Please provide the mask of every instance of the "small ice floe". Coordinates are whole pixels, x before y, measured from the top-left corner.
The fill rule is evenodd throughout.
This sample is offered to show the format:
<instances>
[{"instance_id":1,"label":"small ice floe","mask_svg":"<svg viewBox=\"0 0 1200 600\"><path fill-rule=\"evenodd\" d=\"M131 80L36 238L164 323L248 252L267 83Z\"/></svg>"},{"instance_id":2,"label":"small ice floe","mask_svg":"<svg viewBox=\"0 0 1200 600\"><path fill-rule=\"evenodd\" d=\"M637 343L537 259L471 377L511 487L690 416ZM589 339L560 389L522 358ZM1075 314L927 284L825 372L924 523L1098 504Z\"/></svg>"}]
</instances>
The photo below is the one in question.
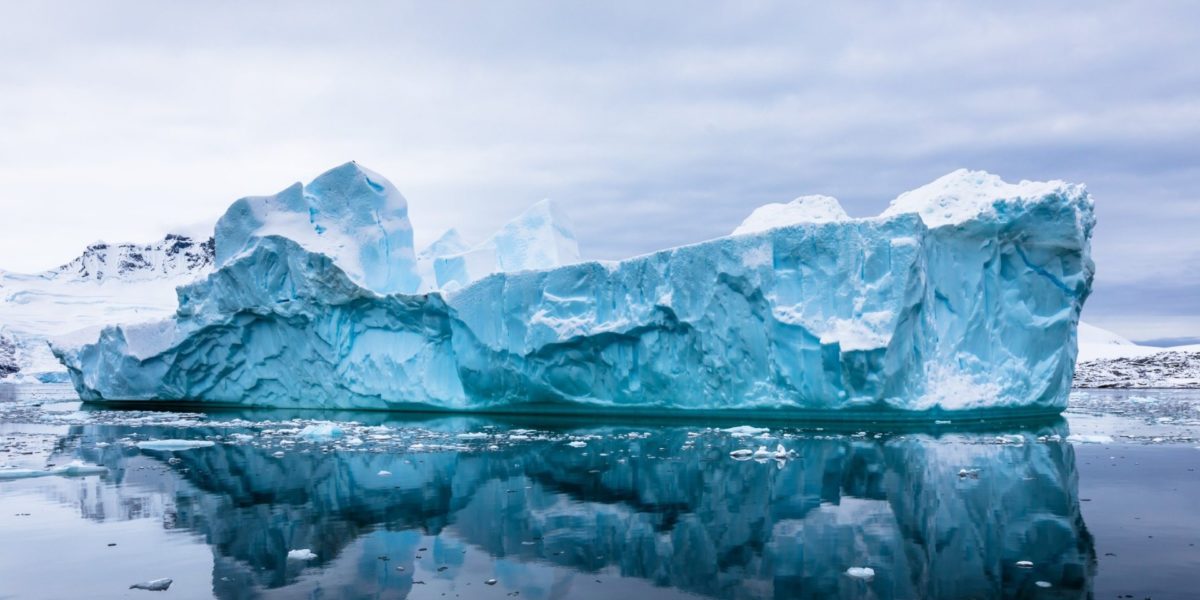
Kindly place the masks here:
<instances>
[{"instance_id":1,"label":"small ice floe","mask_svg":"<svg viewBox=\"0 0 1200 600\"><path fill-rule=\"evenodd\" d=\"M778 461L782 461L790 459L796 456L795 451L786 450L782 444L778 444L774 453L773 458Z\"/></svg>"},{"instance_id":2,"label":"small ice floe","mask_svg":"<svg viewBox=\"0 0 1200 600\"><path fill-rule=\"evenodd\" d=\"M753 457L754 451L747 449L738 449L730 452L730 457L736 460L742 461L743 460L748 460Z\"/></svg>"},{"instance_id":3,"label":"small ice floe","mask_svg":"<svg viewBox=\"0 0 1200 600\"><path fill-rule=\"evenodd\" d=\"M298 432L298 437L308 442L317 443L328 442L342 437L346 434L343 429L334 423L324 422L326 423L316 423L306 426Z\"/></svg>"},{"instance_id":4,"label":"small ice floe","mask_svg":"<svg viewBox=\"0 0 1200 600\"><path fill-rule=\"evenodd\" d=\"M1040 588L1049 588L1053 585L1049 582L1040 580L1035 582L1035 585Z\"/></svg>"},{"instance_id":5,"label":"small ice floe","mask_svg":"<svg viewBox=\"0 0 1200 600\"><path fill-rule=\"evenodd\" d=\"M85 464L75 460L70 464L43 469L0 469L0 481L52 476L77 477L106 474L109 470L105 467Z\"/></svg>"},{"instance_id":6,"label":"small ice floe","mask_svg":"<svg viewBox=\"0 0 1200 600\"><path fill-rule=\"evenodd\" d=\"M759 428L746 425L728 428L720 430L736 438L744 437L748 437L765 434L769 432L769 428Z\"/></svg>"},{"instance_id":7,"label":"small ice floe","mask_svg":"<svg viewBox=\"0 0 1200 600\"><path fill-rule=\"evenodd\" d=\"M204 440L166 439L162 440L151 440L138 442L135 444L138 449L156 451L182 451L200 448L205 448L214 446L215 442Z\"/></svg>"},{"instance_id":8,"label":"small ice floe","mask_svg":"<svg viewBox=\"0 0 1200 600\"><path fill-rule=\"evenodd\" d=\"M1111 443L1115 440L1111 436L1100 434L1072 434L1067 437L1067 442L1078 443L1093 443L1102 444Z\"/></svg>"},{"instance_id":9,"label":"small ice floe","mask_svg":"<svg viewBox=\"0 0 1200 600\"><path fill-rule=\"evenodd\" d=\"M1016 434L996 436L996 442L1003 444L1009 444L1020 445L1025 442L1024 436Z\"/></svg>"},{"instance_id":10,"label":"small ice floe","mask_svg":"<svg viewBox=\"0 0 1200 600\"><path fill-rule=\"evenodd\" d=\"M849 567L846 572L847 575L853 578L867 580L874 578L875 573L874 569L870 567Z\"/></svg>"},{"instance_id":11,"label":"small ice floe","mask_svg":"<svg viewBox=\"0 0 1200 600\"><path fill-rule=\"evenodd\" d=\"M587 442L576 440L566 444L574 448L583 448L587 446Z\"/></svg>"},{"instance_id":12,"label":"small ice floe","mask_svg":"<svg viewBox=\"0 0 1200 600\"><path fill-rule=\"evenodd\" d=\"M765 460L773 457L773 453L764 446L760 445L758 449L752 454L752 457L757 460Z\"/></svg>"},{"instance_id":13,"label":"small ice floe","mask_svg":"<svg viewBox=\"0 0 1200 600\"><path fill-rule=\"evenodd\" d=\"M357 437L350 437L345 440L346 445L351 446L359 446L364 444L364 442L361 438Z\"/></svg>"},{"instance_id":14,"label":"small ice floe","mask_svg":"<svg viewBox=\"0 0 1200 600\"><path fill-rule=\"evenodd\" d=\"M1028 569L1033 567L1032 561L1026 560L1020 560L1014 564L1019 568Z\"/></svg>"},{"instance_id":15,"label":"small ice floe","mask_svg":"<svg viewBox=\"0 0 1200 600\"><path fill-rule=\"evenodd\" d=\"M485 581L485 584L490 586L492 585L496 585L498 581L494 578L490 578Z\"/></svg>"},{"instance_id":16,"label":"small ice floe","mask_svg":"<svg viewBox=\"0 0 1200 600\"><path fill-rule=\"evenodd\" d=\"M980 470L976 468L961 468L957 474L960 479L979 479Z\"/></svg>"},{"instance_id":17,"label":"small ice floe","mask_svg":"<svg viewBox=\"0 0 1200 600\"><path fill-rule=\"evenodd\" d=\"M162 578L139 583L131 585L129 589L138 589L152 591L166 591L174 581L169 578Z\"/></svg>"},{"instance_id":18,"label":"small ice floe","mask_svg":"<svg viewBox=\"0 0 1200 600\"><path fill-rule=\"evenodd\" d=\"M489 437L489 433L480 432L469 432L465 433L460 433L455 436L459 439L467 440L480 439L486 439Z\"/></svg>"},{"instance_id":19,"label":"small ice floe","mask_svg":"<svg viewBox=\"0 0 1200 600\"><path fill-rule=\"evenodd\" d=\"M289 551L287 555L287 560L307 561L316 559L318 556L309 549L305 548L306 549L298 549Z\"/></svg>"},{"instance_id":20,"label":"small ice floe","mask_svg":"<svg viewBox=\"0 0 1200 600\"><path fill-rule=\"evenodd\" d=\"M393 474L389 471L385 470L380 470L377 474L377 476L383 477L387 477L392 475Z\"/></svg>"},{"instance_id":21,"label":"small ice floe","mask_svg":"<svg viewBox=\"0 0 1200 600\"><path fill-rule=\"evenodd\" d=\"M286 454L285 452L281 451L277 451L273 453L273 456L277 458L281 458L285 456Z\"/></svg>"}]
</instances>

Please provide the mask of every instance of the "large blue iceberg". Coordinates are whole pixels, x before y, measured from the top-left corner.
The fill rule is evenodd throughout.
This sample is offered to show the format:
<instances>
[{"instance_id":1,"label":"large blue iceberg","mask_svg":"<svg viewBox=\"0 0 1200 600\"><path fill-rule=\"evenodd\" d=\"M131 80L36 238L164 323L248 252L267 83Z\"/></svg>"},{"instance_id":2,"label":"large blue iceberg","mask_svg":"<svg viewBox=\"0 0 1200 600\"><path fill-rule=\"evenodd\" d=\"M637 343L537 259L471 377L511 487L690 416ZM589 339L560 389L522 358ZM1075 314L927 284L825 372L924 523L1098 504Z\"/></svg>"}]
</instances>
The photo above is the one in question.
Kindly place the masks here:
<instances>
[{"instance_id":1,"label":"large blue iceberg","mask_svg":"<svg viewBox=\"0 0 1200 600\"><path fill-rule=\"evenodd\" d=\"M82 399L94 401L159 400L274 407L523 411L771 411L812 416L928 418L946 414L1016 415L1062 411L1071 383L1076 351L1076 326L1094 274L1089 245L1094 222L1091 199L1082 186L1060 182L1007 184L985 172L957 171L897 198L879 218L849 219L831 197L808 197L758 210L734 235L616 262L593 261L536 270L505 270L493 243L487 257L498 272L480 278L468 269L442 279L461 261L434 259L438 283L420 280L403 199L386 180L351 163L273 197L291 217L274 217L253 199L236 202L216 229L218 269L206 279L178 288L179 311L166 321L107 327L93 343L55 346ZM321 215L337 214L337 242L328 243ZM351 224L376 232L358 243ZM378 218L380 205L392 208L390 220ZM569 247L551 238L532 245ZM571 240L559 227L541 228Z\"/></svg>"}]
</instances>

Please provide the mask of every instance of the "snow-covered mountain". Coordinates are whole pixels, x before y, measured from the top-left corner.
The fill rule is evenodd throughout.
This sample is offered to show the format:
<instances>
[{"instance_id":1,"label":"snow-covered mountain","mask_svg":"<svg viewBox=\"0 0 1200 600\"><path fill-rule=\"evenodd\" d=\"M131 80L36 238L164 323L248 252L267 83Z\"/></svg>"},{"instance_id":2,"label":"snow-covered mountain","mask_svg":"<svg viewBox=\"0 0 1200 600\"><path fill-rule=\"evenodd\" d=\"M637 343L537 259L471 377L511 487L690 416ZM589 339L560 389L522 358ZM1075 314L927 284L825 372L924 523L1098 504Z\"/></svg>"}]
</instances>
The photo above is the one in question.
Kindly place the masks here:
<instances>
[{"instance_id":1,"label":"snow-covered mountain","mask_svg":"<svg viewBox=\"0 0 1200 600\"><path fill-rule=\"evenodd\" d=\"M181 234L168 234L161 240L147 244L123 243L119 244L93 243L68 264L41 273L21 274L0 271L0 378L55 379L66 371L50 353L45 340L82 329L95 329L111 323L161 318L173 312L177 304L175 287L212 271L214 257L213 238L199 239Z\"/></svg>"},{"instance_id":2,"label":"snow-covered mountain","mask_svg":"<svg viewBox=\"0 0 1200 600\"><path fill-rule=\"evenodd\" d=\"M1079 356L1074 378L1074 386L1084 388L1200 388L1200 345L1179 346L1167 348L1139 345L1113 332L1081 322L1079 326Z\"/></svg>"}]
</instances>

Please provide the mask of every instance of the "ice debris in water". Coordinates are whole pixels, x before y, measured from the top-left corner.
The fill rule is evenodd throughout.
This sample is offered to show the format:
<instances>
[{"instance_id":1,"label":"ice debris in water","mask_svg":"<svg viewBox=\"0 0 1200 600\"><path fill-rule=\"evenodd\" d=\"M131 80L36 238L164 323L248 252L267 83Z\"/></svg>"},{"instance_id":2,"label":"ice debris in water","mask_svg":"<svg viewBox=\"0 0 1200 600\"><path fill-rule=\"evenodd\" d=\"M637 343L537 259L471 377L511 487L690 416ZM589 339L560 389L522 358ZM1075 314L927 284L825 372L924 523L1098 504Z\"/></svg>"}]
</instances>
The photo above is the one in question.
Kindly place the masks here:
<instances>
[{"instance_id":1,"label":"ice debris in water","mask_svg":"<svg viewBox=\"0 0 1200 600\"><path fill-rule=\"evenodd\" d=\"M289 551L286 557L290 560L305 561L316 559L318 556L309 549L305 548L306 549L298 549Z\"/></svg>"},{"instance_id":2,"label":"ice debris in water","mask_svg":"<svg viewBox=\"0 0 1200 600\"><path fill-rule=\"evenodd\" d=\"M73 461L69 464L43 469L0 469L0 480L12 480L52 476L73 477L80 477L107 474L108 469L102 466L90 465L77 461Z\"/></svg>"},{"instance_id":3,"label":"ice debris in water","mask_svg":"<svg viewBox=\"0 0 1200 600\"><path fill-rule=\"evenodd\" d=\"M870 579L874 577L875 573L874 569L870 567L851 567L847 569L846 574L852 578L861 579Z\"/></svg>"},{"instance_id":4,"label":"ice debris in water","mask_svg":"<svg viewBox=\"0 0 1200 600\"><path fill-rule=\"evenodd\" d=\"M300 430L297 436L307 441L316 443L329 441L343 437L345 434L342 428L335 424L331 423L316 423L307 426Z\"/></svg>"},{"instance_id":5,"label":"ice debris in water","mask_svg":"<svg viewBox=\"0 0 1200 600\"><path fill-rule=\"evenodd\" d=\"M143 450L164 451L181 451L194 449L211 447L215 445L213 441L201 440L169 439L163 440L151 440L138 442L134 445Z\"/></svg>"},{"instance_id":6,"label":"ice debris in water","mask_svg":"<svg viewBox=\"0 0 1200 600\"><path fill-rule=\"evenodd\" d=\"M1075 443L1086 444L1105 444L1114 442L1114 438L1108 435L1100 434L1072 434L1067 437L1067 441Z\"/></svg>"},{"instance_id":7,"label":"ice debris in water","mask_svg":"<svg viewBox=\"0 0 1200 600\"><path fill-rule=\"evenodd\" d=\"M351 163L271 197L238 200L216 227L217 269L204 279L178 288L178 311L165 321L106 327L96 339L62 341L53 345L82 399L165 400L308 408L507 410L534 402L559 411L596 409L844 411L849 419L889 411L928 411L932 419L959 411L1059 412L1065 407L1076 353L1076 326L1094 274L1089 245L1094 223L1092 200L1082 186L1057 181L1008 184L991 174L961 170L896 198L879 218L843 218L832 201L806 201L792 223L618 261L570 263L572 239L552 204L539 207L481 248L434 260L438 276L462 287L421 294L406 203L390 182ZM821 219L808 213L824 205Z\"/></svg>"},{"instance_id":8,"label":"ice debris in water","mask_svg":"<svg viewBox=\"0 0 1200 600\"><path fill-rule=\"evenodd\" d=\"M166 591L174 581L169 578L162 578L134 584L130 586L130 589L138 589L152 591Z\"/></svg>"},{"instance_id":9,"label":"ice debris in water","mask_svg":"<svg viewBox=\"0 0 1200 600\"><path fill-rule=\"evenodd\" d=\"M765 434L769 432L769 428L761 428L745 425L728 428L720 430L734 437L749 437L761 434Z\"/></svg>"}]
</instances>

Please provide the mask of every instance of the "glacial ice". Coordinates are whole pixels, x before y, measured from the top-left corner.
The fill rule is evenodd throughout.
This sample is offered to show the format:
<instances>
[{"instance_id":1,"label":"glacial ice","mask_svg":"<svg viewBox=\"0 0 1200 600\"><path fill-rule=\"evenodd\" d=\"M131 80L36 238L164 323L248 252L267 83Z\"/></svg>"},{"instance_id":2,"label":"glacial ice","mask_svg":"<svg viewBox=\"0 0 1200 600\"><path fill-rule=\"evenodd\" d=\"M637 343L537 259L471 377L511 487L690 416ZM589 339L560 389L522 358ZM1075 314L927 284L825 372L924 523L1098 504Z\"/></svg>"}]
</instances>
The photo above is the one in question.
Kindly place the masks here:
<instances>
[{"instance_id":1,"label":"glacial ice","mask_svg":"<svg viewBox=\"0 0 1200 600\"><path fill-rule=\"evenodd\" d=\"M535 204L483 242L474 247L456 254L443 254L434 259L437 287L445 289L459 288L493 273L554 268L579 262L580 256L572 223L557 204L548 199Z\"/></svg>"},{"instance_id":2,"label":"glacial ice","mask_svg":"<svg viewBox=\"0 0 1200 600\"><path fill-rule=\"evenodd\" d=\"M879 217L852 220L835 214L836 202L820 201L822 218L785 219L784 225L667 250L618 262L586 262L534 271L541 264L570 261L577 248L557 209L545 202L473 250L434 260L441 291L407 295L418 280L402 198L384 178L349 164L272 198L241 200L223 218L216 237L218 269L205 279L180 288L177 315L157 324L107 327L93 343L55 346L82 398L89 400L165 400L260 406L326 408L576 411L753 410L848 417L887 414L905 418L975 410L1001 414L1056 412L1064 408L1074 365L1078 316L1091 286L1092 201L1083 186L1059 182L1007 184L990 174L960 170L900 197ZM361 205L391 200L396 234L356 241ZM561 236L531 236L544 244L521 246L528 233L549 227ZM336 230L339 243L330 247L320 238ZM319 215L358 215L334 220ZM368 232L380 224L367 218Z\"/></svg>"},{"instance_id":3,"label":"glacial ice","mask_svg":"<svg viewBox=\"0 0 1200 600\"><path fill-rule=\"evenodd\" d=\"M353 282L381 293L415 292L420 284L413 247L413 235L407 212L407 201L389 181L351 161L324 173L305 186L297 183L272 196L243 198L233 203L216 224L216 264L219 268L254 246L263 237L280 236L293 240L308 250L330 256Z\"/></svg>"}]
</instances>

